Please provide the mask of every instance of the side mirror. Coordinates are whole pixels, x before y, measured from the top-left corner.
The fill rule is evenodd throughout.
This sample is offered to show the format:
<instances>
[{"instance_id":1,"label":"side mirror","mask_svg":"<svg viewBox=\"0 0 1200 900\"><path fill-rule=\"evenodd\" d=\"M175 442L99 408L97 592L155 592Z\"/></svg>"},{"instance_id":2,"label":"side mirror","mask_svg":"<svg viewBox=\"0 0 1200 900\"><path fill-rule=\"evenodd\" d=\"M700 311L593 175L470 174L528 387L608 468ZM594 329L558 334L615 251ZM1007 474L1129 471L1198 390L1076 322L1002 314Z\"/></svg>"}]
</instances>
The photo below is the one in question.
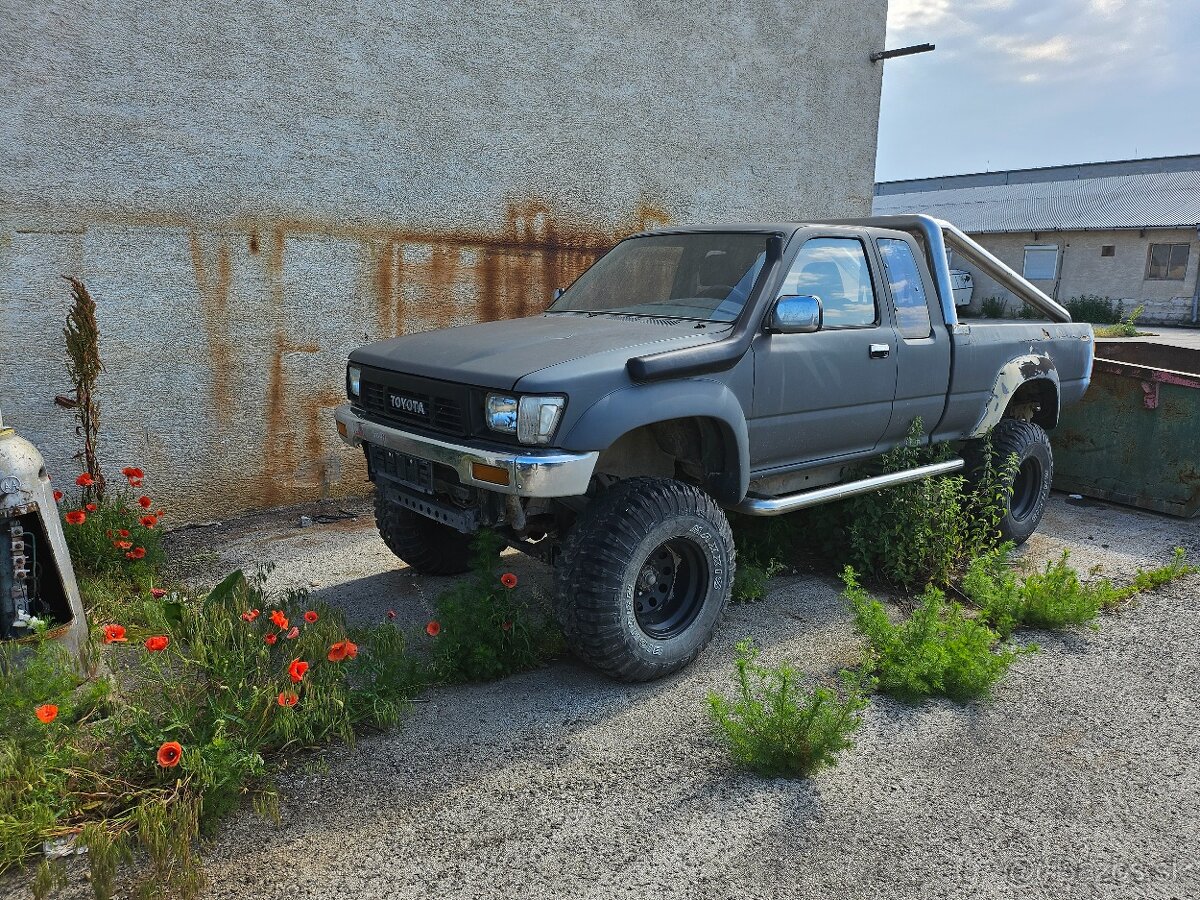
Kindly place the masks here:
<instances>
[{"instance_id":1,"label":"side mirror","mask_svg":"<svg viewBox=\"0 0 1200 900\"><path fill-rule=\"evenodd\" d=\"M777 300L769 319L767 330L772 333L788 334L817 332L823 325L823 313L820 298L810 295L784 295Z\"/></svg>"}]
</instances>

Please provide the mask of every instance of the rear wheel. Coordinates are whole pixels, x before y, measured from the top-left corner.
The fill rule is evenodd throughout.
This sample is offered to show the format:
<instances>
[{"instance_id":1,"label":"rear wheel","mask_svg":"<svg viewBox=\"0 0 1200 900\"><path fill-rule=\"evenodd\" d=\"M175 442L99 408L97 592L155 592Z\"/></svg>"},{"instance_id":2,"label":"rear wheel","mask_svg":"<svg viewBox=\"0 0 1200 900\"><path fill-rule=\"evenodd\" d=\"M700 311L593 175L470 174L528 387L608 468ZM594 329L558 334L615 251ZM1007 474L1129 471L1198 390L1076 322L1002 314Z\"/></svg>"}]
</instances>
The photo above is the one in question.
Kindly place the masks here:
<instances>
[{"instance_id":1,"label":"rear wheel","mask_svg":"<svg viewBox=\"0 0 1200 900\"><path fill-rule=\"evenodd\" d=\"M991 437L992 465L998 469L1005 466L1010 456L1016 454L1017 468L999 529L1003 539L1019 545L1024 543L1036 530L1044 513L1053 480L1053 460L1049 437L1038 424L1015 419L1003 419L993 430ZM985 469L985 442L977 441L968 446L964 454L971 476L977 480Z\"/></svg>"},{"instance_id":2,"label":"rear wheel","mask_svg":"<svg viewBox=\"0 0 1200 900\"><path fill-rule=\"evenodd\" d=\"M396 556L417 572L434 575L455 575L468 571L472 558L471 544L474 535L462 533L451 527L435 521L398 504L389 502L377 491L375 498L375 513L378 530L385 543Z\"/></svg>"},{"instance_id":3,"label":"rear wheel","mask_svg":"<svg viewBox=\"0 0 1200 900\"><path fill-rule=\"evenodd\" d=\"M557 572L556 611L570 647L576 654L610 676L623 681L645 681L660 678L689 664L708 644L728 604L734 571L733 537L723 511L704 491L681 482L658 478L634 478L612 485L583 512L566 540Z\"/></svg>"}]
</instances>

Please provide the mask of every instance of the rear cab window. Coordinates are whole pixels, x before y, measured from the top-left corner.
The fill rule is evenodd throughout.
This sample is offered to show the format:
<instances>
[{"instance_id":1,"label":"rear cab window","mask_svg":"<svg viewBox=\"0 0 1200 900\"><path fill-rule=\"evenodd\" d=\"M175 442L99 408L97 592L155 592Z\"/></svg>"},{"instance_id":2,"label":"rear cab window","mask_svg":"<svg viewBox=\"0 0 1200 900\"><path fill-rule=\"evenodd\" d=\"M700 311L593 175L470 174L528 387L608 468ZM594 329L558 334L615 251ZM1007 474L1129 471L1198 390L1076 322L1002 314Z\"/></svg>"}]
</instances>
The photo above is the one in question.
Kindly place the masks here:
<instances>
[{"instance_id":1,"label":"rear cab window","mask_svg":"<svg viewBox=\"0 0 1200 900\"><path fill-rule=\"evenodd\" d=\"M932 329L926 292L915 257L909 244L905 240L878 238L877 245L884 263L885 271L896 312L898 333L905 339L929 338Z\"/></svg>"}]
</instances>

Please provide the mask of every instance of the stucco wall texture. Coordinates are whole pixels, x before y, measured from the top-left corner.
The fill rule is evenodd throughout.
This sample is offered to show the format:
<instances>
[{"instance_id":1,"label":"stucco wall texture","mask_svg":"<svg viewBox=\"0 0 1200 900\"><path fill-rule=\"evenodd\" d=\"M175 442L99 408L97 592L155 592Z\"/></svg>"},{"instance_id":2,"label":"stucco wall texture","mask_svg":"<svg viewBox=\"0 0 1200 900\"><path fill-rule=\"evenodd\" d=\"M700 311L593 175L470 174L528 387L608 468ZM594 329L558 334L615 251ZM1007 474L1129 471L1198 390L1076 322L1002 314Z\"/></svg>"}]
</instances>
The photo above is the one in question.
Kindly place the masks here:
<instances>
[{"instance_id":1,"label":"stucco wall texture","mask_svg":"<svg viewBox=\"0 0 1200 900\"><path fill-rule=\"evenodd\" d=\"M881 71L867 56L884 45L885 0L772 0L757 4L539 1L482 4L403 2L110 2L7 4L0 11L0 37L8 68L0 83L0 395L5 420L39 445L59 483L77 474L72 415L52 403L68 387L60 338L70 290L61 273L82 277L97 300L102 338L102 458L110 471L139 464L176 523L366 489L361 459L338 441L329 411L342 398L345 355L360 343L400 333L537 311L599 253L625 233L660 223L862 215L870 209Z\"/></svg>"},{"instance_id":2,"label":"stucco wall texture","mask_svg":"<svg viewBox=\"0 0 1200 900\"><path fill-rule=\"evenodd\" d=\"M1018 272L1022 272L1025 246L1034 245L1057 245L1059 249L1058 279L1033 282L1045 292L1062 302L1081 295L1097 295L1123 301L1124 313L1132 313L1138 305L1144 307L1140 322L1151 324L1190 324L1192 320L1192 300L1200 270L1200 247L1195 229L1174 229L1158 228L1063 232L980 234L973 237ZM1183 280L1151 280L1146 277L1149 247L1159 243L1182 243L1190 245L1187 268ZM983 299L993 297L1005 300L1013 312L1022 305L1009 291L971 266L963 265L976 277L971 309L978 311ZM1106 245L1114 247L1113 257L1101 256L1101 248Z\"/></svg>"}]
</instances>

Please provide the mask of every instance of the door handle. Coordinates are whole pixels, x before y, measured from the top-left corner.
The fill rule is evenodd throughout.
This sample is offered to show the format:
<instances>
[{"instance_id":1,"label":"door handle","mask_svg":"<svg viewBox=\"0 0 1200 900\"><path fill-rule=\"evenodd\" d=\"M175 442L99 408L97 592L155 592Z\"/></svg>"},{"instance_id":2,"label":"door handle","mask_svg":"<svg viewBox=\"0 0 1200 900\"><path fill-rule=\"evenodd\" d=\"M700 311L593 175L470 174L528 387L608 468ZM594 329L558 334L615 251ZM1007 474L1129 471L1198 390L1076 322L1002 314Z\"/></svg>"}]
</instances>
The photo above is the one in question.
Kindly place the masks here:
<instances>
[{"instance_id":1,"label":"door handle","mask_svg":"<svg viewBox=\"0 0 1200 900\"><path fill-rule=\"evenodd\" d=\"M890 353L890 346L887 344L871 344L869 348L869 357L872 359L884 359L889 357Z\"/></svg>"}]
</instances>

